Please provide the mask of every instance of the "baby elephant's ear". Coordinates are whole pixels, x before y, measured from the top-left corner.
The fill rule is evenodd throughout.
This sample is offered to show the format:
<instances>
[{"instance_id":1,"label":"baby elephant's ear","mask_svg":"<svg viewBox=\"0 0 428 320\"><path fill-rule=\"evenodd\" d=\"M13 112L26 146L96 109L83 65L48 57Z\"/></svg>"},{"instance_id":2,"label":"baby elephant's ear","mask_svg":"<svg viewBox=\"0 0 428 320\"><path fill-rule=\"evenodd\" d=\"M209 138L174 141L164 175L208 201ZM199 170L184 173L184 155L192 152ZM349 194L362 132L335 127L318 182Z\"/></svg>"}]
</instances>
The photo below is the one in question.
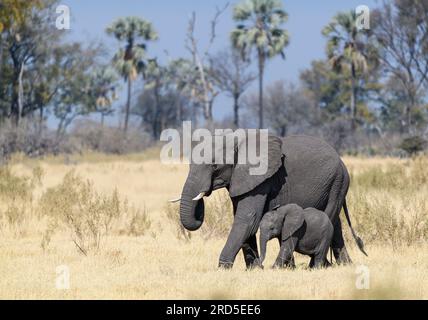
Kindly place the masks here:
<instances>
[{"instance_id":1,"label":"baby elephant's ear","mask_svg":"<svg viewBox=\"0 0 428 320\"><path fill-rule=\"evenodd\" d=\"M303 210L292 210L292 211L288 213L285 217L283 226L282 231L282 240L284 241L288 239L290 237L303 225L304 221L304 217Z\"/></svg>"}]
</instances>

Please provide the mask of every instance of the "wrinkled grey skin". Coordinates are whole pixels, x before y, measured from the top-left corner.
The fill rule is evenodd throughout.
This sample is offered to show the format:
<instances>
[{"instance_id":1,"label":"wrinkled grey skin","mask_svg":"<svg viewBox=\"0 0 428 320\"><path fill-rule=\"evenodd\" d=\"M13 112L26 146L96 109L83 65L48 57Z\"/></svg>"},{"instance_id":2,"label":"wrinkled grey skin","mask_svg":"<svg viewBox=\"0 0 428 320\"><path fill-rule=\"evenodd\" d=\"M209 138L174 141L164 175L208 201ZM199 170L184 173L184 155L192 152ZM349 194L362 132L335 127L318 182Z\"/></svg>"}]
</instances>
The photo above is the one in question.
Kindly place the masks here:
<instances>
[{"instance_id":1,"label":"wrinkled grey skin","mask_svg":"<svg viewBox=\"0 0 428 320\"><path fill-rule=\"evenodd\" d=\"M328 216L323 212L314 208L308 208L304 209L295 204L289 204L267 212L263 217L260 224L260 238L261 262L263 263L266 253L267 242L274 238L278 238L280 245L280 250L273 267L279 268L288 267L294 267L293 254L294 251L311 257L309 267L314 268L325 267L329 265L326 256L331 243L334 229Z\"/></svg>"},{"instance_id":2,"label":"wrinkled grey skin","mask_svg":"<svg viewBox=\"0 0 428 320\"><path fill-rule=\"evenodd\" d=\"M265 175L257 176L249 174L249 165L244 164L222 165L201 165L191 164L188 176L182 191L180 209L180 217L183 227L191 231L199 229L204 219L204 204L203 199L196 201L191 200L204 191L208 197L213 190L225 187L228 189L233 205L234 221L226 243L221 253L219 261L219 267L226 268L232 267L238 251L242 248L247 268L261 267L257 246L256 235L263 214L277 206L294 203L304 208L312 207L324 211L330 219L334 227L334 233L332 241L332 249L337 263L351 263L350 258L345 247L339 213L342 207L346 208L345 198L349 185L349 175L337 152L329 145L321 139L301 135L285 137L282 141L279 137L269 136L268 159L268 169ZM238 153L245 141L241 141L234 146L234 152Z\"/></svg>"}]
</instances>

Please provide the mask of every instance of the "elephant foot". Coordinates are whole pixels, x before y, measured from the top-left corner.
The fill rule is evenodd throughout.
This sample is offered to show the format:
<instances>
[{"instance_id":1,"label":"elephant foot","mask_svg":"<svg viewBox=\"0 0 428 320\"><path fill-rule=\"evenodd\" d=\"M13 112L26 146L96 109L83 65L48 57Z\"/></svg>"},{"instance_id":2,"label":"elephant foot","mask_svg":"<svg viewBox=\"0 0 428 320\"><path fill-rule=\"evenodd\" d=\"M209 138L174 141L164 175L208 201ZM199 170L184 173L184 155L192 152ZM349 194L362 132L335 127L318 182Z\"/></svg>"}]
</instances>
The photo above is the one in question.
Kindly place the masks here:
<instances>
[{"instance_id":1,"label":"elephant foot","mask_svg":"<svg viewBox=\"0 0 428 320\"><path fill-rule=\"evenodd\" d=\"M264 268L264 266L262 264L258 263L252 263L254 264L247 265L246 270L248 271L260 269L263 270Z\"/></svg>"},{"instance_id":2,"label":"elephant foot","mask_svg":"<svg viewBox=\"0 0 428 320\"><path fill-rule=\"evenodd\" d=\"M283 259L279 257L278 257L272 267L272 269L295 269L296 266L295 265L294 257L290 259Z\"/></svg>"},{"instance_id":3,"label":"elephant foot","mask_svg":"<svg viewBox=\"0 0 428 320\"><path fill-rule=\"evenodd\" d=\"M232 269L233 265L233 262L226 262L220 261L218 265L218 268L221 269L228 270Z\"/></svg>"},{"instance_id":4,"label":"elephant foot","mask_svg":"<svg viewBox=\"0 0 428 320\"><path fill-rule=\"evenodd\" d=\"M246 270L263 269L263 266L260 259L256 257L248 255L246 257L245 255Z\"/></svg>"},{"instance_id":5,"label":"elephant foot","mask_svg":"<svg viewBox=\"0 0 428 320\"><path fill-rule=\"evenodd\" d=\"M324 262L324 267L327 268L332 267L332 263L330 263L326 258Z\"/></svg>"},{"instance_id":6,"label":"elephant foot","mask_svg":"<svg viewBox=\"0 0 428 320\"><path fill-rule=\"evenodd\" d=\"M341 248L333 248L333 253L336 261L338 265L343 265L352 264L352 261L345 247Z\"/></svg>"},{"instance_id":7,"label":"elephant foot","mask_svg":"<svg viewBox=\"0 0 428 320\"><path fill-rule=\"evenodd\" d=\"M275 264L270 268L275 270L278 269L283 269L292 270L296 269L295 265L290 265L286 264L280 265Z\"/></svg>"}]
</instances>

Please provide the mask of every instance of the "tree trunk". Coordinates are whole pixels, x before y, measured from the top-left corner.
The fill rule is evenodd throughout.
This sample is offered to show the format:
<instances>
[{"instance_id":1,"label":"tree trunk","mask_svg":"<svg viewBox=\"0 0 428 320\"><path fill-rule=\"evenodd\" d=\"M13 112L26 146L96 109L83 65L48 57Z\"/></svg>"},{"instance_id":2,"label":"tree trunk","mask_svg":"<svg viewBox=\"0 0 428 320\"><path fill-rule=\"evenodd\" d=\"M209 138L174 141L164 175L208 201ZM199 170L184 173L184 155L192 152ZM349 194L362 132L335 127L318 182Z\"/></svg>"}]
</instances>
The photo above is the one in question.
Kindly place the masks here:
<instances>
[{"instance_id":1,"label":"tree trunk","mask_svg":"<svg viewBox=\"0 0 428 320\"><path fill-rule=\"evenodd\" d=\"M405 113L406 118L405 123L406 121L406 131L409 136L412 132L412 110L414 110L415 104L416 106L415 99L416 94L413 89L409 89L411 90L408 90L409 97L409 101L405 109L406 115ZM411 88L413 88L413 82L411 85Z\"/></svg>"},{"instance_id":2,"label":"tree trunk","mask_svg":"<svg viewBox=\"0 0 428 320\"><path fill-rule=\"evenodd\" d=\"M352 74L351 75L351 99L350 103L351 111L351 130L355 132L356 126L356 118L357 114L356 105L356 89L357 91L356 84L356 77L355 66L356 65L352 64L351 69Z\"/></svg>"},{"instance_id":3,"label":"tree trunk","mask_svg":"<svg viewBox=\"0 0 428 320\"><path fill-rule=\"evenodd\" d=\"M239 95L235 94L234 95L234 124L235 128L239 128Z\"/></svg>"},{"instance_id":4,"label":"tree trunk","mask_svg":"<svg viewBox=\"0 0 428 320\"><path fill-rule=\"evenodd\" d=\"M259 49L258 52L258 58L259 78L259 129L261 129L264 127L263 110L263 86L264 68L264 64L265 60L264 53L263 51Z\"/></svg>"},{"instance_id":5,"label":"tree trunk","mask_svg":"<svg viewBox=\"0 0 428 320\"><path fill-rule=\"evenodd\" d=\"M10 115L11 121L14 126L18 126L19 120L19 115L18 117L19 111L19 76L20 75L15 72L13 77L12 84L12 95L11 100Z\"/></svg>"},{"instance_id":6,"label":"tree trunk","mask_svg":"<svg viewBox=\"0 0 428 320\"><path fill-rule=\"evenodd\" d=\"M19 124L21 120L23 109L23 101L24 97L23 88L23 78L24 66L24 62L22 62L20 68L18 80L18 112L16 126L19 126Z\"/></svg>"},{"instance_id":7,"label":"tree trunk","mask_svg":"<svg viewBox=\"0 0 428 320\"><path fill-rule=\"evenodd\" d=\"M212 107L214 98L210 99L210 90L206 77L203 64L198 54L196 53L195 52L194 57L195 61L198 68L203 88L203 99L204 117L206 124L205 124L209 131L214 131L213 124Z\"/></svg>"},{"instance_id":8,"label":"tree trunk","mask_svg":"<svg viewBox=\"0 0 428 320\"><path fill-rule=\"evenodd\" d=\"M176 101L177 106L176 107L176 121L178 125L176 126L181 126L181 123L183 119L183 109L182 102L180 98L176 99Z\"/></svg>"},{"instance_id":9,"label":"tree trunk","mask_svg":"<svg viewBox=\"0 0 428 320\"><path fill-rule=\"evenodd\" d=\"M405 110L405 125L406 123L405 132L408 134L412 133L411 132L411 111L410 102L407 103Z\"/></svg>"},{"instance_id":10,"label":"tree trunk","mask_svg":"<svg viewBox=\"0 0 428 320\"><path fill-rule=\"evenodd\" d=\"M282 127L281 125L281 129L280 133L281 137L285 137L286 135L287 129L285 125L283 125Z\"/></svg>"},{"instance_id":11,"label":"tree trunk","mask_svg":"<svg viewBox=\"0 0 428 320\"><path fill-rule=\"evenodd\" d=\"M198 104L194 102L192 102L192 110L191 117L192 125L195 127L193 128L198 128Z\"/></svg>"},{"instance_id":12,"label":"tree trunk","mask_svg":"<svg viewBox=\"0 0 428 320\"><path fill-rule=\"evenodd\" d=\"M0 75L2 75L3 63L3 33L0 33ZM0 85L2 84L0 81Z\"/></svg>"},{"instance_id":13,"label":"tree trunk","mask_svg":"<svg viewBox=\"0 0 428 320\"><path fill-rule=\"evenodd\" d=\"M129 119L130 110L131 104L132 86L132 81L128 76L128 85L127 100L125 114L124 133L126 135L128 131Z\"/></svg>"},{"instance_id":14,"label":"tree trunk","mask_svg":"<svg viewBox=\"0 0 428 320\"><path fill-rule=\"evenodd\" d=\"M154 88L155 102L155 116L153 122L153 137L156 141L157 140L159 136L160 122L160 116L161 112L160 107L160 99L159 88L160 84L158 79L156 79L155 90Z\"/></svg>"},{"instance_id":15,"label":"tree trunk","mask_svg":"<svg viewBox=\"0 0 428 320\"><path fill-rule=\"evenodd\" d=\"M213 118L212 111L214 100L212 99L211 98L208 102L208 120L207 122L208 126L208 130L210 130L213 134L214 132L214 122Z\"/></svg>"},{"instance_id":16,"label":"tree trunk","mask_svg":"<svg viewBox=\"0 0 428 320\"><path fill-rule=\"evenodd\" d=\"M44 114L44 107L42 104L39 109L39 135L41 136L43 132L43 128Z\"/></svg>"}]
</instances>

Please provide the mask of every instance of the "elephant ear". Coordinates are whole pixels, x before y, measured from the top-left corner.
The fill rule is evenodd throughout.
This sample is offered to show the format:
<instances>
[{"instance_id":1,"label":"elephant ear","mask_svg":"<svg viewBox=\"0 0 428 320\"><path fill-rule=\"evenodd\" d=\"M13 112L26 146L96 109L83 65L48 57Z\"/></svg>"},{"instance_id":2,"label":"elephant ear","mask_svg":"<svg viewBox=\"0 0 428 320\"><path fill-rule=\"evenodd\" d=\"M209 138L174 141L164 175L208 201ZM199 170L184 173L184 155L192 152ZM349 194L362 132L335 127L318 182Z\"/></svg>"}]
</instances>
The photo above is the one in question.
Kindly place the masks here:
<instances>
[{"instance_id":1,"label":"elephant ear","mask_svg":"<svg viewBox=\"0 0 428 320\"><path fill-rule=\"evenodd\" d=\"M258 134L256 155L260 160L260 164L252 164L248 162L248 156L245 165L237 162L234 167L229 188L229 193L231 197L234 197L242 195L252 190L276 173L282 164L282 140L278 137L270 135L267 138L268 145L267 148L267 152L260 148L260 143L262 140ZM247 146L247 138L239 141L234 154L238 154L247 148L251 147L253 146ZM265 164L267 168L260 174L254 174L254 168L258 167L261 164Z\"/></svg>"},{"instance_id":2,"label":"elephant ear","mask_svg":"<svg viewBox=\"0 0 428 320\"><path fill-rule=\"evenodd\" d=\"M302 210L290 210L290 212L285 216L281 237L282 241L286 240L290 237L298 230L299 230L304 223L305 222L304 217Z\"/></svg>"}]
</instances>

